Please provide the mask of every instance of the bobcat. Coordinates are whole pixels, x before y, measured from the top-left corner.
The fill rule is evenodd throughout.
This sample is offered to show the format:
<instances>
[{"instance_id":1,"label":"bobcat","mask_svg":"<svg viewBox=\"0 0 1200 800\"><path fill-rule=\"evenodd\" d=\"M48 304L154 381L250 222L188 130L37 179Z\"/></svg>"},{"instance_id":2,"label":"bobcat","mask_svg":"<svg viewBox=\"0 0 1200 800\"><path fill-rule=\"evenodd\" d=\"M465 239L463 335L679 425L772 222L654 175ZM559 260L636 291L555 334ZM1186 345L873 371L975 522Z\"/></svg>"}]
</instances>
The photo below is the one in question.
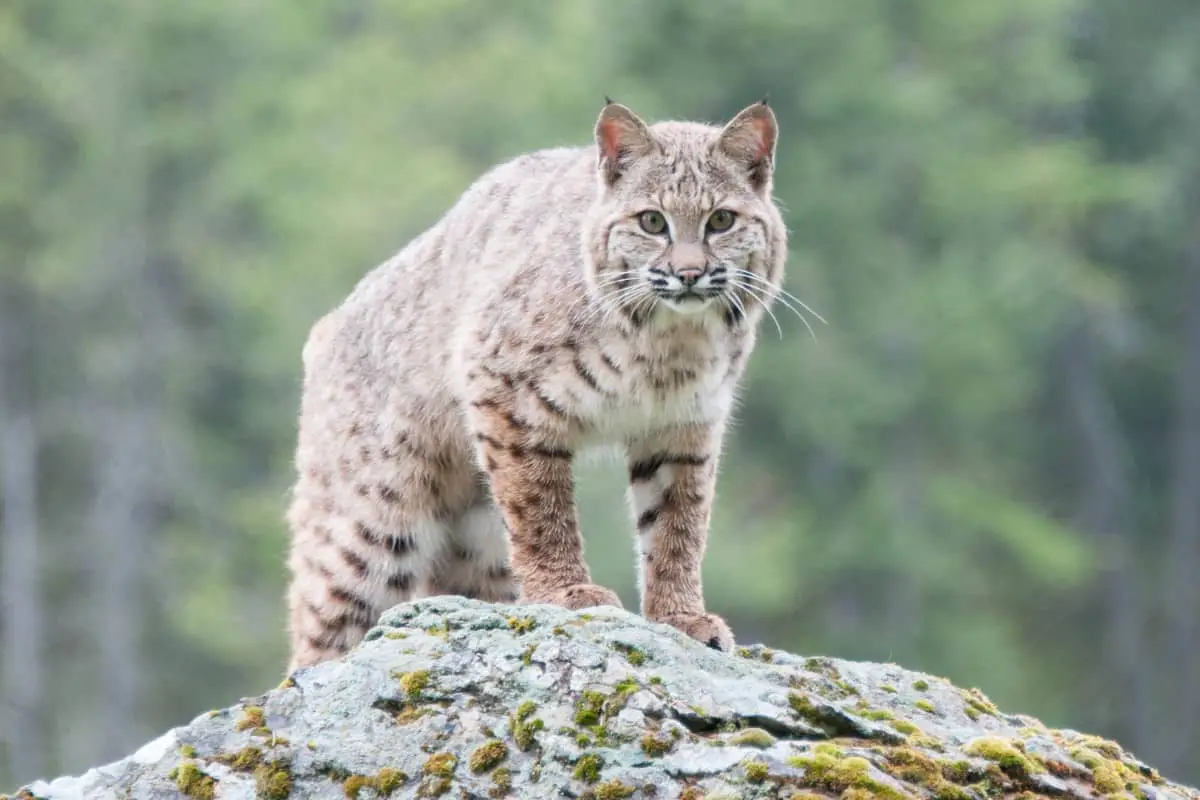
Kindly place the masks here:
<instances>
[{"instance_id":1,"label":"bobcat","mask_svg":"<svg viewBox=\"0 0 1200 800\"><path fill-rule=\"evenodd\" d=\"M613 592L591 581L577 524L571 460L584 447L613 444L624 449L639 556L638 579L642 613L723 651L733 648L733 634L722 619L705 611L701 574L722 437L759 322L781 291L788 236L771 194L778 124L766 100L745 109L721 128L682 120L647 125L626 106L607 100L594 127L594 146L534 151L494 168L476 181L438 222L361 280L342 304L315 324L302 352L304 375L295 461L297 476L287 517L292 533L290 603L291 669L339 656L359 641L380 612L401 601L440 594L460 594L494 602L551 603L573 609L621 603Z\"/></svg>"}]
</instances>

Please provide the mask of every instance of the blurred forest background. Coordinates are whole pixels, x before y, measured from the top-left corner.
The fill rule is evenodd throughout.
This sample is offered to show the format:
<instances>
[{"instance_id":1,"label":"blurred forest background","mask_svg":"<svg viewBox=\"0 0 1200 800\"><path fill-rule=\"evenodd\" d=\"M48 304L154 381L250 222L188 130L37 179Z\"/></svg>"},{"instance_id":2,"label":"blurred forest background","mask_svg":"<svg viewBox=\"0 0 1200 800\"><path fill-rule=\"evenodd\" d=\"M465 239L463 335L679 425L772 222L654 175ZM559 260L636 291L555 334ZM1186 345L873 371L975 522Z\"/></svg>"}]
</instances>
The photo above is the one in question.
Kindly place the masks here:
<instances>
[{"instance_id":1,"label":"blurred forest background","mask_svg":"<svg viewBox=\"0 0 1200 800\"><path fill-rule=\"evenodd\" d=\"M0 21L0 788L117 758L168 727L276 685L283 673L284 509L295 429L302 343L310 325L368 271L438 217L483 169L526 150L587 141L606 92L647 117L723 120L768 92L782 127L776 190L793 235L788 287L828 318L814 343L794 316L764 327L724 469L705 580L711 608L729 617L740 638L811 654L893 661L981 688L1005 708L1117 738L1173 778L1200 781L1200 148L1200 5L1193 0L654 0L306 0L2 0ZM595 575L636 601L621 469L604 463L580 467L583 515Z\"/></svg>"}]
</instances>

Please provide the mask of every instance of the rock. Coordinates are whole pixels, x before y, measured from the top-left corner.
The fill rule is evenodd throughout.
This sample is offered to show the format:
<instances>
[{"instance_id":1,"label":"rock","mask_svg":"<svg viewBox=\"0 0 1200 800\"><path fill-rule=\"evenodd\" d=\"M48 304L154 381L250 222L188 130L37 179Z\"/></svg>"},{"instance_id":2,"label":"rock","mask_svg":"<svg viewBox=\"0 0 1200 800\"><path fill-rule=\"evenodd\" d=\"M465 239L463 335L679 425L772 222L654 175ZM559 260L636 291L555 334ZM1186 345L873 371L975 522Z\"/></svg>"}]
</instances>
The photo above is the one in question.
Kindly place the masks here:
<instances>
[{"instance_id":1,"label":"rock","mask_svg":"<svg viewBox=\"0 0 1200 800\"><path fill-rule=\"evenodd\" d=\"M896 667L790 655L755 645L727 656L626 611L606 608L583 613L547 606L504 607L445 596L398 606L385 613L360 646L340 660L297 671L278 688L229 708L205 714L149 743L124 760L74 776L32 783L17 792L19 798L104 800L108 798L413 798L684 798L867 797L972 800L1019 792L1050 797L1085 798L1100 794L1200 800L1200 792L1168 782L1111 740L1048 728L1034 719L1003 714L981 693Z\"/></svg>"}]
</instances>

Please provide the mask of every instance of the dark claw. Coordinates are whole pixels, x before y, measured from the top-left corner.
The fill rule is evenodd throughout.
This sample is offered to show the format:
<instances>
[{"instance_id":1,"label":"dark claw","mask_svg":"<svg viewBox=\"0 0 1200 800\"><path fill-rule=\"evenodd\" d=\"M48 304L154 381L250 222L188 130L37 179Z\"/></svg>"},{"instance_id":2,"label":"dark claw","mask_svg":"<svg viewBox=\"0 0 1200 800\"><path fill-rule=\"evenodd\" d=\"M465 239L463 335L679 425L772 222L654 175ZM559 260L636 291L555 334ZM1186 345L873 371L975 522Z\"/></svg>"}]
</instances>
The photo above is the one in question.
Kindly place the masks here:
<instances>
[{"instance_id":1,"label":"dark claw","mask_svg":"<svg viewBox=\"0 0 1200 800\"><path fill-rule=\"evenodd\" d=\"M708 647L721 652L720 642L717 637L712 637L707 643Z\"/></svg>"}]
</instances>

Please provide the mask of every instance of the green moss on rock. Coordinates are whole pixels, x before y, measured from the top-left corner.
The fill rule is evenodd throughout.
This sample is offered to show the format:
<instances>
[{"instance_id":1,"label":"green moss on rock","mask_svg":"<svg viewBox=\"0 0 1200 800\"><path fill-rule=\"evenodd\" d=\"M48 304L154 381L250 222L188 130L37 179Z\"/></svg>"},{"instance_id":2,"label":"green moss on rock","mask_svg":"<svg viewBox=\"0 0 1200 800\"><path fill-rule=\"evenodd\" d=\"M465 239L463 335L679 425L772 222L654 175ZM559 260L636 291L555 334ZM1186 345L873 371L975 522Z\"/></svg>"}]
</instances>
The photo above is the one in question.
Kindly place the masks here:
<instances>
[{"instance_id":1,"label":"green moss on rock","mask_svg":"<svg viewBox=\"0 0 1200 800\"><path fill-rule=\"evenodd\" d=\"M805 695L795 692L791 692L788 696L789 706L802 717L812 717L814 712L814 707L810 699Z\"/></svg>"},{"instance_id":2,"label":"green moss on rock","mask_svg":"<svg viewBox=\"0 0 1200 800\"><path fill-rule=\"evenodd\" d=\"M343 790L345 797L353 800L357 800L361 791L366 788L372 788L370 779L367 776L355 774L346 778L343 783Z\"/></svg>"},{"instance_id":3,"label":"green moss on rock","mask_svg":"<svg viewBox=\"0 0 1200 800\"><path fill-rule=\"evenodd\" d=\"M998 715L998 709L984 694L977 689L958 690L964 702L964 713L973 721L977 720L984 715Z\"/></svg>"},{"instance_id":4,"label":"green moss on rock","mask_svg":"<svg viewBox=\"0 0 1200 800\"><path fill-rule=\"evenodd\" d=\"M493 739L479 746L473 751L468 760L468 765L471 771L478 774L485 772L497 766L508 756L508 748L505 743L497 739Z\"/></svg>"},{"instance_id":5,"label":"green moss on rock","mask_svg":"<svg viewBox=\"0 0 1200 800\"><path fill-rule=\"evenodd\" d=\"M776 743L776 738L764 729L755 727L748 727L732 735L727 741L729 745L760 748L764 749L770 747Z\"/></svg>"},{"instance_id":6,"label":"green moss on rock","mask_svg":"<svg viewBox=\"0 0 1200 800\"><path fill-rule=\"evenodd\" d=\"M535 643L534 643L527 646L523 652L521 658L522 665L531 666L533 659L533 655L539 646Z\"/></svg>"},{"instance_id":7,"label":"green moss on rock","mask_svg":"<svg viewBox=\"0 0 1200 800\"><path fill-rule=\"evenodd\" d=\"M670 737L657 735L652 733L647 733L641 739L640 745L643 752L652 757L660 757L670 751L674 746L675 740Z\"/></svg>"},{"instance_id":8,"label":"green moss on rock","mask_svg":"<svg viewBox=\"0 0 1200 800\"><path fill-rule=\"evenodd\" d=\"M856 713L865 718L874 721L888 721L894 718L893 713L885 709L867 709Z\"/></svg>"},{"instance_id":9,"label":"green moss on rock","mask_svg":"<svg viewBox=\"0 0 1200 800\"><path fill-rule=\"evenodd\" d=\"M628 662L633 666L637 667L645 664L647 658L645 652L635 646L621 643L615 643L614 648L623 654Z\"/></svg>"},{"instance_id":10,"label":"green moss on rock","mask_svg":"<svg viewBox=\"0 0 1200 800\"><path fill-rule=\"evenodd\" d=\"M258 706L248 706L243 711L243 715L235 725L235 729L240 732L251 729L265 729L265 713L263 708Z\"/></svg>"},{"instance_id":11,"label":"green moss on rock","mask_svg":"<svg viewBox=\"0 0 1200 800\"><path fill-rule=\"evenodd\" d=\"M952 762L946 761L941 762L939 765L943 775L947 780L960 784L966 784L971 780L973 771L971 763L965 760L957 760Z\"/></svg>"},{"instance_id":12,"label":"green moss on rock","mask_svg":"<svg viewBox=\"0 0 1200 800\"><path fill-rule=\"evenodd\" d=\"M183 795L201 800L212 800L215 796L216 780L201 769L195 762L185 761L172 771L172 776L178 789Z\"/></svg>"},{"instance_id":13,"label":"green moss on rock","mask_svg":"<svg viewBox=\"0 0 1200 800\"><path fill-rule=\"evenodd\" d=\"M510 728L514 741L520 751L528 751L536 741L536 734L544 729L544 721L538 718L531 718L538 706L532 701L526 701L521 704L510 718Z\"/></svg>"},{"instance_id":14,"label":"green moss on rock","mask_svg":"<svg viewBox=\"0 0 1200 800\"><path fill-rule=\"evenodd\" d=\"M973 795L949 780L942 764L916 750L905 747L896 747L885 752L886 764L884 770L897 779L923 787L931 792L935 800L971 800Z\"/></svg>"},{"instance_id":15,"label":"green moss on rock","mask_svg":"<svg viewBox=\"0 0 1200 800\"><path fill-rule=\"evenodd\" d=\"M495 770L492 774L492 785L489 789L488 796L494 798L502 797L510 792L512 788L512 773L510 769L506 767L502 767Z\"/></svg>"},{"instance_id":16,"label":"green moss on rock","mask_svg":"<svg viewBox=\"0 0 1200 800\"><path fill-rule=\"evenodd\" d=\"M292 777L290 763L282 760L259 764L254 770L256 796L265 800L285 800L290 796L292 789Z\"/></svg>"},{"instance_id":17,"label":"green moss on rock","mask_svg":"<svg viewBox=\"0 0 1200 800\"><path fill-rule=\"evenodd\" d=\"M870 763L864 758L857 756L838 758L827 753L814 752L812 756L799 756L788 759L788 763L792 766L804 769L805 773L803 783L814 788L821 788L844 794L853 790L858 790L880 800L904 800L905 794L870 776Z\"/></svg>"},{"instance_id":18,"label":"green moss on rock","mask_svg":"<svg viewBox=\"0 0 1200 800\"><path fill-rule=\"evenodd\" d=\"M591 796L597 800L619 800L632 796L636 791L635 787L629 785L615 779L596 785L591 791Z\"/></svg>"},{"instance_id":19,"label":"green moss on rock","mask_svg":"<svg viewBox=\"0 0 1200 800\"><path fill-rule=\"evenodd\" d=\"M743 767L746 779L749 783L763 783L770 776L769 767L765 762L757 761L750 761L745 763Z\"/></svg>"},{"instance_id":20,"label":"green moss on rock","mask_svg":"<svg viewBox=\"0 0 1200 800\"><path fill-rule=\"evenodd\" d=\"M1117 769L1110 764L1103 764L1092 770L1092 777L1094 785L1097 791L1103 794L1113 794L1121 791L1126 788L1126 783Z\"/></svg>"},{"instance_id":21,"label":"green moss on rock","mask_svg":"<svg viewBox=\"0 0 1200 800\"><path fill-rule=\"evenodd\" d=\"M837 745L830 742L822 742L815 745L813 749L815 753L826 755L836 758L840 758L844 757L844 751Z\"/></svg>"},{"instance_id":22,"label":"green moss on rock","mask_svg":"<svg viewBox=\"0 0 1200 800\"><path fill-rule=\"evenodd\" d=\"M969 742L963 751L969 755L975 755L996 763L1003 772L1013 778L1024 779L1042 770L1015 746L1014 742L997 737L983 737Z\"/></svg>"},{"instance_id":23,"label":"green moss on rock","mask_svg":"<svg viewBox=\"0 0 1200 800\"><path fill-rule=\"evenodd\" d=\"M600 722L606 695L593 690L585 690L576 702L574 720L575 724L584 727L594 726Z\"/></svg>"},{"instance_id":24,"label":"green moss on rock","mask_svg":"<svg viewBox=\"0 0 1200 800\"><path fill-rule=\"evenodd\" d=\"M263 761L263 753L258 747L248 746L234 753L222 755L213 759L237 771L251 771Z\"/></svg>"},{"instance_id":25,"label":"green moss on rock","mask_svg":"<svg viewBox=\"0 0 1200 800\"><path fill-rule=\"evenodd\" d=\"M430 674L428 670L418 670L397 675L401 688L410 700L414 700L419 698L422 692L430 684Z\"/></svg>"},{"instance_id":26,"label":"green moss on rock","mask_svg":"<svg viewBox=\"0 0 1200 800\"><path fill-rule=\"evenodd\" d=\"M598 781L604 764L603 758L600 755L592 753L593 754L586 754L579 759L576 764L572 774L575 779L587 783L594 783Z\"/></svg>"},{"instance_id":27,"label":"green moss on rock","mask_svg":"<svg viewBox=\"0 0 1200 800\"><path fill-rule=\"evenodd\" d=\"M385 797L390 796L408 780L407 774L400 770L389 768L383 768L375 776L351 775L345 778L343 782L343 793L348 798L355 799L363 789L372 789L378 796Z\"/></svg>"},{"instance_id":28,"label":"green moss on rock","mask_svg":"<svg viewBox=\"0 0 1200 800\"><path fill-rule=\"evenodd\" d=\"M404 783L408 780L407 774L400 770L391 768L383 768L377 774L375 778L375 788L381 794L386 795L390 795Z\"/></svg>"},{"instance_id":29,"label":"green moss on rock","mask_svg":"<svg viewBox=\"0 0 1200 800\"><path fill-rule=\"evenodd\" d=\"M451 753L437 753L428 758L422 768L423 774L446 778L452 777L458 762L458 757Z\"/></svg>"},{"instance_id":30,"label":"green moss on rock","mask_svg":"<svg viewBox=\"0 0 1200 800\"><path fill-rule=\"evenodd\" d=\"M1070 757L1086 768L1097 791L1102 794L1116 794L1125 791L1137 798L1143 797L1146 793L1140 788L1143 783L1157 784L1162 782L1161 776L1153 769L1133 769L1122 760L1126 756L1117 744L1098 737L1083 737L1079 740L1084 744L1073 746L1069 751Z\"/></svg>"}]
</instances>

